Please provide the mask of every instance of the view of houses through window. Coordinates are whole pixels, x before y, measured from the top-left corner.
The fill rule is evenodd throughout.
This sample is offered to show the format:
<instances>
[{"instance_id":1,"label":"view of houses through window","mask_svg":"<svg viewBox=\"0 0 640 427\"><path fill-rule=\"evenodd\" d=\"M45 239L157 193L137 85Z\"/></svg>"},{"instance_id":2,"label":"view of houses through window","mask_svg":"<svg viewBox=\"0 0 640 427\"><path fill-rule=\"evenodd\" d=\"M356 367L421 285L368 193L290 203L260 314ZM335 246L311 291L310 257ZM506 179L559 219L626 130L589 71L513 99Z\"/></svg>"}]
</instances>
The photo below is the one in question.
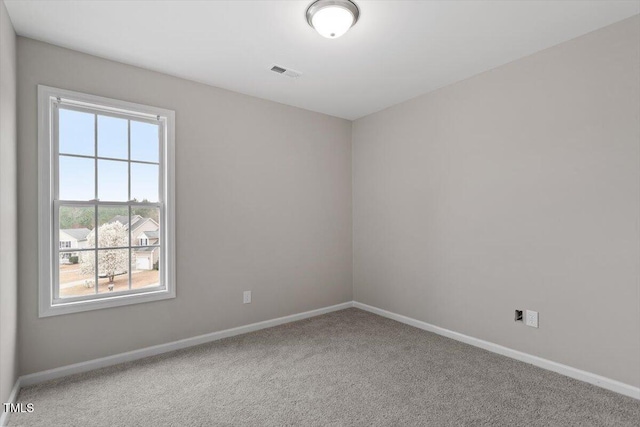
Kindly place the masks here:
<instances>
[{"instance_id":1,"label":"view of houses through window","mask_svg":"<svg viewBox=\"0 0 640 427\"><path fill-rule=\"evenodd\" d=\"M160 232L159 211L154 208L133 208L130 221L127 207L118 208L98 209L102 216L98 216L98 247L127 247L131 234L131 265L129 269L129 248L121 249L101 250L97 252L99 272L97 292L114 292L131 289L159 286ZM60 298L76 296L89 295L96 292L95 273L96 252L90 249L95 248L95 233L93 207L62 207L60 211L60 267L59 294Z\"/></svg>"},{"instance_id":2,"label":"view of houses through window","mask_svg":"<svg viewBox=\"0 0 640 427\"><path fill-rule=\"evenodd\" d=\"M160 273L161 245L160 239L161 207L159 174L160 150L159 125L152 120L143 121L124 116L110 115L86 108L58 106L58 197L54 206L57 216L58 242L54 243L58 250L57 298L82 297L162 286Z\"/></svg>"}]
</instances>

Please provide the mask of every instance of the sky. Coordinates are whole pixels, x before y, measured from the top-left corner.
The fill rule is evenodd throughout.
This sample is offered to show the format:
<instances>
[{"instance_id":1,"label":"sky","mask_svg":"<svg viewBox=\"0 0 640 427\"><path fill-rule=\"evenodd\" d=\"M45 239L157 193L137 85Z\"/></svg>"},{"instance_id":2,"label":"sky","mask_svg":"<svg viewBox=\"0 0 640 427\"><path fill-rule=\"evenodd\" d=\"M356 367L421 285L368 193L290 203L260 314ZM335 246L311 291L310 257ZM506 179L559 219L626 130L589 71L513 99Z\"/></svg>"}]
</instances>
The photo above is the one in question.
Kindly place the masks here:
<instances>
[{"instance_id":1,"label":"sky","mask_svg":"<svg viewBox=\"0 0 640 427\"><path fill-rule=\"evenodd\" d=\"M159 125L131 120L131 193L130 198L128 192L128 150L127 132L128 120L106 116L97 115L97 157L108 157L125 161L98 159L98 198L102 201L127 201L131 199L158 201L158 192L159 166L134 161L159 162ZM63 154L95 156L95 115L61 108L59 112L59 174L60 200L90 200L95 198L95 159L67 156Z\"/></svg>"}]
</instances>

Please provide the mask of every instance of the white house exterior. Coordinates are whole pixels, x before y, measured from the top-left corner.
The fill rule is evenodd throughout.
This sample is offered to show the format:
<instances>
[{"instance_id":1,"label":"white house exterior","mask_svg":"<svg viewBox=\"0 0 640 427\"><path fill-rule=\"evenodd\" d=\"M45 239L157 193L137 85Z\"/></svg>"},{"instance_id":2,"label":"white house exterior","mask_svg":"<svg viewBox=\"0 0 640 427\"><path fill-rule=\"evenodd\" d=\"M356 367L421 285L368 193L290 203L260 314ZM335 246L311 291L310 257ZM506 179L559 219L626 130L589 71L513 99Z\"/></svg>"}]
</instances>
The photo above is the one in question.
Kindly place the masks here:
<instances>
[{"instance_id":1,"label":"white house exterior","mask_svg":"<svg viewBox=\"0 0 640 427\"><path fill-rule=\"evenodd\" d=\"M75 228L73 229L59 229L59 247L63 250L81 248L87 248L87 237L91 230L84 228ZM60 254L60 263L68 263L71 256L78 256L78 252L64 252Z\"/></svg>"},{"instance_id":2,"label":"white house exterior","mask_svg":"<svg viewBox=\"0 0 640 427\"><path fill-rule=\"evenodd\" d=\"M152 270L159 258L159 248L155 248L143 247L149 245L157 245L159 242L159 224L151 218L145 218L139 215L133 215L131 218L132 227L131 228L131 240L132 246L140 246L140 248L134 248L133 253L135 261L135 268L138 270ZM110 222L119 222L129 229L129 225L128 216L115 216Z\"/></svg>"}]
</instances>

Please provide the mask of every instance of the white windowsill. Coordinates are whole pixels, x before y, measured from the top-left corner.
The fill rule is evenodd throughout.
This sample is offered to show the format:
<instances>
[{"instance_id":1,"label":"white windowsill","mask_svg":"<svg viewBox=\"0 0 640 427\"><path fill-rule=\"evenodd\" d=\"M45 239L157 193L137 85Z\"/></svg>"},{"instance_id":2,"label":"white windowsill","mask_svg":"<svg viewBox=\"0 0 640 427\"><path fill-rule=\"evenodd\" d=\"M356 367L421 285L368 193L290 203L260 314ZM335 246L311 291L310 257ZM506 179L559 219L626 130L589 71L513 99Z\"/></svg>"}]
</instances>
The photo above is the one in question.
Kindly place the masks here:
<instances>
[{"instance_id":1,"label":"white windowsill","mask_svg":"<svg viewBox=\"0 0 640 427\"><path fill-rule=\"evenodd\" d=\"M66 303L48 304L40 308L40 317L45 317L109 308L129 305L162 300L175 298L175 291L163 290L154 291L135 294L114 295L114 296L97 299L70 302Z\"/></svg>"}]
</instances>

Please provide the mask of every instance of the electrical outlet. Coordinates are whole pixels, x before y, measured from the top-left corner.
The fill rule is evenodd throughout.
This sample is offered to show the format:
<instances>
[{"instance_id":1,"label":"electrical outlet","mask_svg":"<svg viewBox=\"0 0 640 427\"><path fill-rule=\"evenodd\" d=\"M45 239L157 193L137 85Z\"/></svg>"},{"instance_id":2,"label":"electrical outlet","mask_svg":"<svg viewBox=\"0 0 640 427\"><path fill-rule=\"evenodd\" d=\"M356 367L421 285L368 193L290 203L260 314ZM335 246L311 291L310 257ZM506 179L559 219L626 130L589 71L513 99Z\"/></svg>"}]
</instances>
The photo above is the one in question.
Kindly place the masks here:
<instances>
[{"instance_id":1,"label":"electrical outlet","mask_svg":"<svg viewBox=\"0 0 640 427\"><path fill-rule=\"evenodd\" d=\"M538 328L539 321L538 320L538 311L526 310L526 316L525 323L526 325L531 327Z\"/></svg>"},{"instance_id":2,"label":"electrical outlet","mask_svg":"<svg viewBox=\"0 0 640 427\"><path fill-rule=\"evenodd\" d=\"M251 303L251 291L244 291L243 294L243 304L246 304Z\"/></svg>"},{"instance_id":3,"label":"electrical outlet","mask_svg":"<svg viewBox=\"0 0 640 427\"><path fill-rule=\"evenodd\" d=\"M517 322L523 322L523 310L517 310L516 308L515 312L515 316L514 320Z\"/></svg>"}]
</instances>

